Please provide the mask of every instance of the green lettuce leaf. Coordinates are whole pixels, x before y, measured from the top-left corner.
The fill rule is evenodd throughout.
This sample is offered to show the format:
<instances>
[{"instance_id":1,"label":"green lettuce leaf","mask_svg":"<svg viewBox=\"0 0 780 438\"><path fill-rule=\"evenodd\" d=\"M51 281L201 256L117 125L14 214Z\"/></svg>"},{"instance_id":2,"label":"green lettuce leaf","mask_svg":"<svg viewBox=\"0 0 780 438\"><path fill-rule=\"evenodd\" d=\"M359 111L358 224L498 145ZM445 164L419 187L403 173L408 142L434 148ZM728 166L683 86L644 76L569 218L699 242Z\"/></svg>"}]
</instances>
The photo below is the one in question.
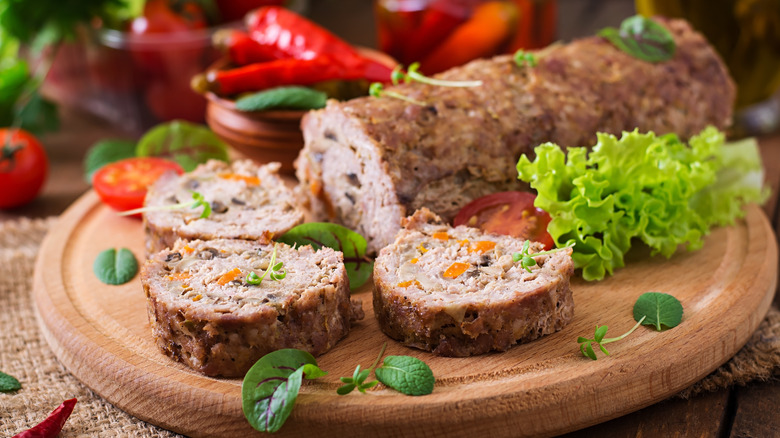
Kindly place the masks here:
<instances>
[{"instance_id":1,"label":"green lettuce leaf","mask_svg":"<svg viewBox=\"0 0 780 438\"><path fill-rule=\"evenodd\" d=\"M747 202L762 202L768 194L762 188L761 162L756 145L748 141L725 146L723 133L709 126L686 144L673 135L656 136L652 133L629 132L620 138L607 134L598 134L598 142L589 152L587 148L568 148L566 153L556 144L546 143L536 147L534 162L522 155L517 165L519 177L537 191L536 206L547 211L553 217L547 229L559 247L574 244L573 261L586 280L599 280L624 265L624 256L635 237L653 249L652 253L670 257L681 244L692 250L700 248L712 225L728 225L742 215L742 205Z\"/></svg>"}]
</instances>

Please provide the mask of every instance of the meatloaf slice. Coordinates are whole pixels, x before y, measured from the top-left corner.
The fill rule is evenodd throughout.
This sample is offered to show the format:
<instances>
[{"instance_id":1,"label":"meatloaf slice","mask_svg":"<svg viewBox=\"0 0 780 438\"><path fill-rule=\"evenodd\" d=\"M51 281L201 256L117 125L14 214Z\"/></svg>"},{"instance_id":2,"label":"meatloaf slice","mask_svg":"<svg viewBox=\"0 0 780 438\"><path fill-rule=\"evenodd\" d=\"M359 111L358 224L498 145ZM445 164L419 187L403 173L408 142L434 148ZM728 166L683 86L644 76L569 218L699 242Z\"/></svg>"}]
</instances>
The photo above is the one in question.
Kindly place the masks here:
<instances>
[{"instance_id":1,"label":"meatloaf slice","mask_svg":"<svg viewBox=\"0 0 780 438\"><path fill-rule=\"evenodd\" d=\"M495 351L505 351L518 342L528 341L558 331L572 319L574 310L570 281L573 269L570 249L535 257L537 264L528 272L513 260L513 253L522 251L524 241L510 236L486 234L477 229L463 226L451 228L426 209L422 209L406 220L394 243L381 250L374 267L374 312L381 328L387 335L406 345L430 351L437 355L462 357ZM543 251L542 245L534 242L530 244L530 253Z\"/></svg>"},{"instance_id":2,"label":"meatloaf slice","mask_svg":"<svg viewBox=\"0 0 780 438\"><path fill-rule=\"evenodd\" d=\"M275 246L251 241L232 239L219 239L210 241L177 241L173 247L157 253L143 265L141 279L147 299L148 316L157 345L169 356L206 375L232 377L241 376L263 355L280 348L299 348L316 355L326 352L348 333L351 319L363 319L363 313L360 303L351 303L348 280L341 253L328 248L315 251L309 246L293 248L281 243L276 244L276 262L282 262L287 276L277 281L267 277L258 285L248 284L247 276L251 271L260 277L268 267Z\"/></svg>"},{"instance_id":3,"label":"meatloaf slice","mask_svg":"<svg viewBox=\"0 0 780 438\"><path fill-rule=\"evenodd\" d=\"M591 37L546 49L534 67L518 67L509 55L478 61L445 72L438 77L454 80L482 80L482 86L457 88L411 82L390 89L427 105L423 106L390 97L366 97L343 102L330 101L325 109L307 113L302 122L305 145L296 162L300 190L310 204L316 220L336 221L366 236L370 253L392 242L403 218L423 205L449 221L465 203L489 193L520 189L515 166L521 154L531 154L536 145L550 141L565 147L595 145L597 131L620 135L622 131L653 131L658 134L673 132L686 139L711 124L722 129L730 124L736 89L716 51L683 20L661 21L671 31L677 46L673 59L655 64L639 60L621 51L601 37Z\"/></svg>"},{"instance_id":4,"label":"meatloaf slice","mask_svg":"<svg viewBox=\"0 0 780 438\"><path fill-rule=\"evenodd\" d=\"M256 240L267 242L303 222L304 216L295 199L293 192L277 174L281 164L275 163L259 166L250 160L239 160L230 164L216 160L212 160L181 176L172 172L165 174L149 189L144 205L153 209L144 213L144 225L146 237L146 252L147 256L169 247L178 239L190 240L195 239L207 240L226 238ZM200 218L203 207L163 210L154 208L192 201L193 191L202 194L211 207L211 214L206 218Z\"/></svg>"}]
</instances>

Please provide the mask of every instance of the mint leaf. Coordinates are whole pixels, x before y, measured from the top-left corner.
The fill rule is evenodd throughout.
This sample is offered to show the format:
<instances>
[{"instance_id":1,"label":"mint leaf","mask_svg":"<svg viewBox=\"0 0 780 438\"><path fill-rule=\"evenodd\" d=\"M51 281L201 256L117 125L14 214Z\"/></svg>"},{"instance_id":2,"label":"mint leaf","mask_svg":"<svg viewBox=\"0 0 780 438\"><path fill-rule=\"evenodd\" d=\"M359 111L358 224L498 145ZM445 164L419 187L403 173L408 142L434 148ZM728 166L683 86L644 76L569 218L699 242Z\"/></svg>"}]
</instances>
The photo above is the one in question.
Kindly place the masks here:
<instances>
[{"instance_id":1,"label":"mint leaf","mask_svg":"<svg viewBox=\"0 0 780 438\"><path fill-rule=\"evenodd\" d=\"M636 58L653 63L666 61L672 58L676 50L676 44L670 32L663 26L648 18L638 15L627 18L622 22L619 30L614 28L605 28L597 34L606 39L622 51Z\"/></svg>"},{"instance_id":2,"label":"mint leaf","mask_svg":"<svg viewBox=\"0 0 780 438\"><path fill-rule=\"evenodd\" d=\"M105 165L127 158L135 157L136 144L134 141L117 139L106 139L96 143L90 148L85 157L84 164L85 179L90 185L95 172Z\"/></svg>"},{"instance_id":3,"label":"mint leaf","mask_svg":"<svg viewBox=\"0 0 780 438\"><path fill-rule=\"evenodd\" d=\"M241 111L256 111L272 109L295 109L306 110L323 108L327 100L327 94L323 92L300 86L284 86L270 89L258 92L241 98L236 101L236 108Z\"/></svg>"},{"instance_id":4,"label":"mint leaf","mask_svg":"<svg viewBox=\"0 0 780 438\"><path fill-rule=\"evenodd\" d=\"M641 295L637 300L633 309L634 320L639 321L644 317L643 325L654 325L658 331L662 330L661 325L671 328L676 327L681 321L683 313L683 308L680 302L674 297L668 294L657 292L648 292Z\"/></svg>"},{"instance_id":5,"label":"mint leaf","mask_svg":"<svg viewBox=\"0 0 780 438\"><path fill-rule=\"evenodd\" d=\"M325 246L343 253L344 261L350 283L351 290L355 290L364 284L370 276L373 269L373 263L366 256L367 242L363 236L343 226L331 223L319 223L315 222L298 225L281 236L278 240L291 246L296 245L300 246L311 245L315 250Z\"/></svg>"},{"instance_id":6,"label":"mint leaf","mask_svg":"<svg viewBox=\"0 0 780 438\"><path fill-rule=\"evenodd\" d=\"M245 376L242 385L242 407L245 417L253 428L262 432L274 432L279 430L291 413L300 388L302 379L306 372L306 379L313 379L326 374L317 365L315 358L307 352L294 349L281 349L265 355L252 366Z\"/></svg>"},{"instance_id":7,"label":"mint leaf","mask_svg":"<svg viewBox=\"0 0 780 438\"><path fill-rule=\"evenodd\" d=\"M2 372L0 372L0 392L13 392L21 389L21 384L17 379L12 376Z\"/></svg>"},{"instance_id":8,"label":"mint leaf","mask_svg":"<svg viewBox=\"0 0 780 438\"><path fill-rule=\"evenodd\" d=\"M136 148L136 156L142 157L147 156L155 156L169 159L178 163L187 172L194 170L198 164L204 163L210 159L228 161L227 147L208 127L178 120L158 125L146 133L139 141Z\"/></svg>"},{"instance_id":9,"label":"mint leaf","mask_svg":"<svg viewBox=\"0 0 780 438\"><path fill-rule=\"evenodd\" d=\"M93 270L97 278L104 283L112 285L119 285L129 282L136 274L138 270L138 263L132 252L126 248L122 248L118 251L112 247L100 253L96 258L93 265Z\"/></svg>"},{"instance_id":10,"label":"mint leaf","mask_svg":"<svg viewBox=\"0 0 780 438\"><path fill-rule=\"evenodd\" d=\"M387 386L392 388L407 395L424 395L432 393L434 387L435 379L432 371L426 363L419 359L409 356L386 356L383 365L375 370L375 374L378 380Z\"/></svg>"}]
</instances>

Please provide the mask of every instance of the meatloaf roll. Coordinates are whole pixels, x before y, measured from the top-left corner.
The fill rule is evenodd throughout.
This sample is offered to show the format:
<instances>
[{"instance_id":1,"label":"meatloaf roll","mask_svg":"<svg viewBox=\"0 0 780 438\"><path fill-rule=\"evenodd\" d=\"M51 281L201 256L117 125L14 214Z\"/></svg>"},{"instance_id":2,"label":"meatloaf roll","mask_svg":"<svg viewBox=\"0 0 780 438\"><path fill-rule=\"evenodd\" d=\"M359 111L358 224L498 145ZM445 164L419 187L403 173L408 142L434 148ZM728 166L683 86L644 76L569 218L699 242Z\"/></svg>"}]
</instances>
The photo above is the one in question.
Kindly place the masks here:
<instances>
[{"instance_id":1,"label":"meatloaf roll","mask_svg":"<svg viewBox=\"0 0 780 438\"><path fill-rule=\"evenodd\" d=\"M280 348L298 348L317 356L327 351L348 333L351 320L364 318L360 303L350 303L349 284L341 253L328 248L315 251L309 246L293 248L281 243L269 245L247 240L219 239L211 241L177 241L173 247L157 253L143 265L141 279L147 299L148 318L158 345L167 355L206 375L232 377L241 376L263 355ZM274 279L268 274L257 284L274 258L273 265L284 264L277 273L287 272L283 279Z\"/></svg>"},{"instance_id":2,"label":"meatloaf roll","mask_svg":"<svg viewBox=\"0 0 780 438\"><path fill-rule=\"evenodd\" d=\"M306 114L302 122L305 145L295 165L301 191L309 201L316 219L336 221L366 236L370 253L392 242L404 217L424 205L449 221L463 205L476 198L494 192L520 189L515 167L520 154L530 154L536 145L549 141L565 146L585 146L595 144L597 131L618 135L623 131L653 131L658 134L673 132L687 138L711 124L722 129L730 124L736 90L721 60L711 46L683 20L662 21L676 40L676 51L672 60L655 64L640 60L620 51L602 37L590 37L544 50L535 66L517 66L510 55L476 61L437 76L449 80L482 80L482 86L461 88L429 85L416 82L389 88L426 105L419 105L391 97L366 97L344 102L330 101L326 108Z\"/></svg>"},{"instance_id":3,"label":"meatloaf roll","mask_svg":"<svg viewBox=\"0 0 780 438\"><path fill-rule=\"evenodd\" d=\"M288 188L278 175L279 163L259 166L250 160L235 161L231 164L216 160L212 160L199 166L193 171L180 176L172 172L165 174L149 189L144 205L151 209L144 213L147 256L171 246L178 239L197 239L208 240L222 238L257 240L267 242L303 222L304 216L296 201L292 190ZM201 194L210 205L211 213L207 218L200 218L203 207L176 209L158 209L161 207L193 201L193 191Z\"/></svg>"},{"instance_id":4,"label":"meatloaf roll","mask_svg":"<svg viewBox=\"0 0 780 438\"><path fill-rule=\"evenodd\" d=\"M525 241L509 236L486 234L477 229L463 226L451 228L426 209L422 209L406 220L394 243L381 250L374 266L374 312L381 328L387 335L407 345L445 356L468 356L494 351L505 351L515 344L558 331L572 319L574 310L570 281L573 270L571 248L535 257L536 264L527 271L513 260L513 253L522 252ZM529 254L543 251L542 244L530 243Z\"/></svg>"}]
</instances>

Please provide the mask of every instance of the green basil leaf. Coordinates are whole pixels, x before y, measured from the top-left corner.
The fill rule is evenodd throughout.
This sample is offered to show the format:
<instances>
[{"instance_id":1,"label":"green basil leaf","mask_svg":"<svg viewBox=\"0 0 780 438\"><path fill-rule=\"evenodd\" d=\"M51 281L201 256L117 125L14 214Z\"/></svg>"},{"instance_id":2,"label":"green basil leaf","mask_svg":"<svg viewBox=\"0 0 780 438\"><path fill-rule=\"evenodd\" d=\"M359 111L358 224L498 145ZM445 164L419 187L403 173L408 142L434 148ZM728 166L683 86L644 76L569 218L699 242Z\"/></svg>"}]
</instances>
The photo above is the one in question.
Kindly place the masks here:
<instances>
[{"instance_id":1,"label":"green basil leaf","mask_svg":"<svg viewBox=\"0 0 780 438\"><path fill-rule=\"evenodd\" d=\"M619 49L632 56L645 61L654 63L668 60L672 58L676 50L676 44L670 32L663 26L648 18L638 15L627 18L622 22L619 30L614 28L606 28L600 31L598 35L605 38Z\"/></svg>"},{"instance_id":2,"label":"green basil leaf","mask_svg":"<svg viewBox=\"0 0 780 438\"><path fill-rule=\"evenodd\" d=\"M683 308L680 302L674 297L668 294L657 292L648 292L641 295L637 300L633 309L634 320L638 321L645 317L642 325L652 325L656 327L656 330L661 331L661 325L671 328L676 327L681 321L683 313Z\"/></svg>"},{"instance_id":3,"label":"green basil leaf","mask_svg":"<svg viewBox=\"0 0 780 438\"><path fill-rule=\"evenodd\" d=\"M306 110L323 108L327 100L327 94L310 88L298 86L284 86L270 89L258 92L241 98L236 101L236 108L241 111L256 111L272 109L293 109Z\"/></svg>"},{"instance_id":4,"label":"green basil leaf","mask_svg":"<svg viewBox=\"0 0 780 438\"><path fill-rule=\"evenodd\" d=\"M194 170L197 165L212 159L228 161L227 147L211 130L204 126L178 120L158 125L146 133L139 141L136 148L136 155L141 157L146 156L156 156L170 159L181 165L184 170L188 172Z\"/></svg>"},{"instance_id":5,"label":"green basil leaf","mask_svg":"<svg viewBox=\"0 0 780 438\"><path fill-rule=\"evenodd\" d=\"M95 260L93 266L93 270L97 278L104 283L112 285L119 285L129 282L136 274L138 270L138 263L132 252L126 248L122 248L118 250L111 248L100 253Z\"/></svg>"},{"instance_id":6,"label":"green basil leaf","mask_svg":"<svg viewBox=\"0 0 780 438\"><path fill-rule=\"evenodd\" d=\"M19 381L14 377L0 371L0 392L13 392L21 389L21 385Z\"/></svg>"},{"instance_id":7,"label":"green basil leaf","mask_svg":"<svg viewBox=\"0 0 780 438\"><path fill-rule=\"evenodd\" d=\"M345 265L349 279L351 290L355 290L364 284L370 276L373 269L373 262L366 257L366 250L367 242L363 236L343 226L331 223L319 223L315 222L298 225L284 234L278 240L291 246L296 244L300 246L311 245L315 250L325 246L343 253Z\"/></svg>"},{"instance_id":8,"label":"green basil leaf","mask_svg":"<svg viewBox=\"0 0 780 438\"><path fill-rule=\"evenodd\" d=\"M94 173L105 165L127 158L135 157L136 142L128 140L114 139L106 139L95 143L88 151L84 160L84 164L85 180L91 184Z\"/></svg>"},{"instance_id":9,"label":"green basil leaf","mask_svg":"<svg viewBox=\"0 0 780 438\"><path fill-rule=\"evenodd\" d=\"M311 373L317 373L309 365L317 365L315 358L307 352L294 349L282 349L267 354L257 361L249 370L245 376L242 385L242 407L245 417L254 429L264 432L275 432L282 426L291 412L299 391L304 370L308 369Z\"/></svg>"},{"instance_id":10,"label":"green basil leaf","mask_svg":"<svg viewBox=\"0 0 780 438\"><path fill-rule=\"evenodd\" d=\"M387 386L392 388L407 395L424 395L432 393L434 387L435 379L432 371L426 363L419 359L409 356L386 356L383 365L375 370L375 374L378 380Z\"/></svg>"},{"instance_id":11,"label":"green basil leaf","mask_svg":"<svg viewBox=\"0 0 780 438\"><path fill-rule=\"evenodd\" d=\"M31 82L27 85L34 88L25 104L15 110L15 115L20 124L21 128L37 135L58 130L60 125L57 110L57 106L52 102L42 97L38 91L38 85Z\"/></svg>"}]
</instances>

